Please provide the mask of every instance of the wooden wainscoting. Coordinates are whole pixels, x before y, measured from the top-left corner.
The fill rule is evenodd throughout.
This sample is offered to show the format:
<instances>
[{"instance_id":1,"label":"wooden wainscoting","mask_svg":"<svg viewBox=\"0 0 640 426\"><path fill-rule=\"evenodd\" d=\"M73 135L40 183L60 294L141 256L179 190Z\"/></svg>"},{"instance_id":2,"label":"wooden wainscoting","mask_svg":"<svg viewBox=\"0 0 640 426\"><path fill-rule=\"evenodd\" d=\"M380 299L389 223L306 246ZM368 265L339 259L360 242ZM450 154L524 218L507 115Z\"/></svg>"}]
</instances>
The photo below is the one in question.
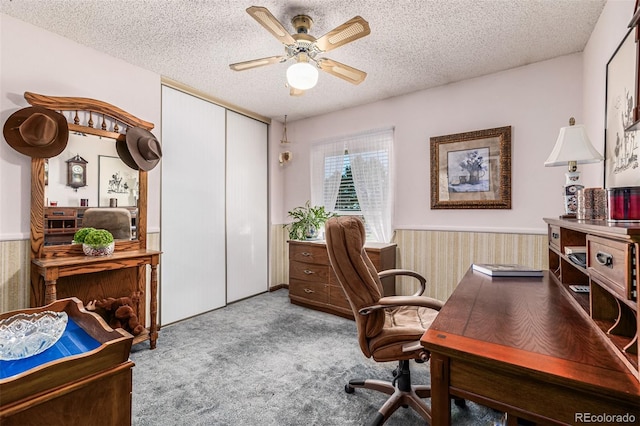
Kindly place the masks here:
<instances>
[{"instance_id":1,"label":"wooden wainscoting","mask_svg":"<svg viewBox=\"0 0 640 426\"><path fill-rule=\"evenodd\" d=\"M288 246L287 242L288 238L288 231L284 228L282 224L271 225L270 246L270 273L269 288L273 290L284 286L288 287L289 275L288 252Z\"/></svg>"},{"instance_id":2,"label":"wooden wainscoting","mask_svg":"<svg viewBox=\"0 0 640 426\"><path fill-rule=\"evenodd\" d=\"M428 288L426 295L443 301L447 300L460 280L472 263L518 263L541 269L548 269L548 242L546 234L487 233L473 232L410 230L396 230L394 242L398 245L397 267L416 271L427 278ZM410 294L417 289L408 278L402 278L396 282L397 294Z\"/></svg>"},{"instance_id":3,"label":"wooden wainscoting","mask_svg":"<svg viewBox=\"0 0 640 426\"><path fill-rule=\"evenodd\" d=\"M472 263L519 263L542 269L548 269L548 243L546 234L487 233L473 232L414 230L396 230L394 240L397 245L396 267L414 270L425 276L429 283L427 295L445 301L450 295ZM271 226L271 288L288 283L288 234L281 224ZM399 278L396 283L396 294L411 294L418 288L410 278Z\"/></svg>"},{"instance_id":4,"label":"wooden wainscoting","mask_svg":"<svg viewBox=\"0 0 640 426\"><path fill-rule=\"evenodd\" d=\"M29 307L30 291L30 239L22 240L0 241L0 312L4 312L22 309Z\"/></svg>"}]
</instances>

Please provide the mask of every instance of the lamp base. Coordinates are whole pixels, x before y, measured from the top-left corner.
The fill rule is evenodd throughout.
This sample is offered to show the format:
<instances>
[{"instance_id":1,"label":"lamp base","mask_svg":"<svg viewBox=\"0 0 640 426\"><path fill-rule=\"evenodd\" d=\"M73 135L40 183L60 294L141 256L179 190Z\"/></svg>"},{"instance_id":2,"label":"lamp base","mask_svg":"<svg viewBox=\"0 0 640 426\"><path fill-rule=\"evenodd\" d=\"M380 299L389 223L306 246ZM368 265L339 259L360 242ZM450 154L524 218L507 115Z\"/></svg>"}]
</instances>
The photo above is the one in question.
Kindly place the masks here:
<instances>
[{"instance_id":1,"label":"lamp base","mask_svg":"<svg viewBox=\"0 0 640 426\"><path fill-rule=\"evenodd\" d=\"M570 172L565 173L566 180L565 181L564 190L563 195L564 193L565 214L575 216L577 212L578 206L577 198L579 190L584 188L580 181L580 172L576 171Z\"/></svg>"}]
</instances>

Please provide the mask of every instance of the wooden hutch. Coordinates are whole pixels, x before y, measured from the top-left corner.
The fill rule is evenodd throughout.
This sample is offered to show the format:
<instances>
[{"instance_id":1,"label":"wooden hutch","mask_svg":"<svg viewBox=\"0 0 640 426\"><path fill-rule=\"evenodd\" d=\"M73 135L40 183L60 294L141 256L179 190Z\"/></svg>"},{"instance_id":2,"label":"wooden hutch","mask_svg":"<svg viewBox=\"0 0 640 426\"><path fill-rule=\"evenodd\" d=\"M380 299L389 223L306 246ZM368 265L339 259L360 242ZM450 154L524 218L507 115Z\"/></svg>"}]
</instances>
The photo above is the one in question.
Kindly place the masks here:
<instances>
[{"instance_id":1,"label":"wooden hutch","mask_svg":"<svg viewBox=\"0 0 640 426\"><path fill-rule=\"evenodd\" d=\"M105 256L84 256L81 244L45 244L45 237L47 233L45 197L45 158L32 158L31 165L31 307L44 306L61 298L76 297L86 304L91 301L111 297L115 298L137 296L140 300L134 308L140 322L146 328L143 333L135 337L133 343L149 340L151 349L155 349L157 337L157 272L161 252L147 249L147 172L143 170L138 171L139 190L134 239L128 240L116 240L114 255ZM73 115L73 122L68 123L69 131L98 136L107 139L125 141L126 128L139 127L149 131L155 126L110 104L89 98L44 96L26 91L24 97L30 104ZM150 265L150 284L147 292L147 265ZM87 124L81 124L79 117L87 117ZM149 305L149 319L147 323L147 301ZM94 119L98 122L94 128Z\"/></svg>"}]
</instances>

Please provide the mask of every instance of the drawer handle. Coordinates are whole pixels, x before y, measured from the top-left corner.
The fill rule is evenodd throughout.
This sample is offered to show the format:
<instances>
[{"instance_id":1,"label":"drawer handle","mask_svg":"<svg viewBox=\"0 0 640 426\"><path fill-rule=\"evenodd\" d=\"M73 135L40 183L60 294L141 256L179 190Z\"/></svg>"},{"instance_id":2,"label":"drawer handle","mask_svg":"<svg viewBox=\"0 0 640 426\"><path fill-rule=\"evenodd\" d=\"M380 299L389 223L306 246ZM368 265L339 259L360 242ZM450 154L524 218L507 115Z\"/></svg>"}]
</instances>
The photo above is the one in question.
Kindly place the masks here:
<instances>
[{"instance_id":1,"label":"drawer handle","mask_svg":"<svg viewBox=\"0 0 640 426\"><path fill-rule=\"evenodd\" d=\"M303 274L310 275L315 274L315 272L307 269L306 268L303 272L305 273Z\"/></svg>"},{"instance_id":2,"label":"drawer handle","mask_svg":"<svg viewBox=\"0 0 640 426\"><path fill-rule=\"evenodd\" d=\"M559 233L554 233L556 232L552 233L552 238L555 239L559 239L560 237Z\"/></svg>"},{"instance_id":3,"label":"drawer handle","mask_svg":"<svg viewBox=\"0 0 640 426\"><path fill-rule=\"evenodd\" d=\"M309 252L301 252L301 255L307 257L311 256L312 254Z\"/></svg>"},{"instance_id":4,"label":"drawer handle","mask_svg":"<svg viewBox=\"0 0 640 426\"><path fill-rule=\"evenodd\" d=\"M603 252L598 252L595 257L598 264L612 268L613 266L613 256L610 254Z\"/></svg>"},{"instance_id":5,"label":"drawer handle","mask_svg":"<svg viewBox=\"0 0 640 426\"><path fill-rule=\"evenodd\" d=\"M316 291L306 288L305 287L304 292L308 294L313 293Z\"/></svg>"}]
</instances>

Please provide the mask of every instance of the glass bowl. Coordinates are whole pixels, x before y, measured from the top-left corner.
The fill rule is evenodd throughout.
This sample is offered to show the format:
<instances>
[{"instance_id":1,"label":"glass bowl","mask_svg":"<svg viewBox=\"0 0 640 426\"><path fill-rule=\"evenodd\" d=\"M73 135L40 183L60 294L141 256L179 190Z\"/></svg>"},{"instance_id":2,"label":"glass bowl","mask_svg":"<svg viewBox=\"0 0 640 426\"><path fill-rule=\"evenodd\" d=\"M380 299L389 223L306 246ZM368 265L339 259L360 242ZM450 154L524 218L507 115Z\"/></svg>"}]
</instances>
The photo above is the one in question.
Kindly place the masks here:
<instances>
[{"instance_id":1,"label":"glass bowl","mask_svg":"<svg viewBox=\"0 0 640 426\"><path fill-rule=\"evenodd\" d=\"M30 314L19 313L8 318L0 320L0 360L6 361L24 359L39 354L52 346L57 342L64 332L68 321L68 316L66 312L43 311L38 313Z\"/></svg>"}]
</instances>

